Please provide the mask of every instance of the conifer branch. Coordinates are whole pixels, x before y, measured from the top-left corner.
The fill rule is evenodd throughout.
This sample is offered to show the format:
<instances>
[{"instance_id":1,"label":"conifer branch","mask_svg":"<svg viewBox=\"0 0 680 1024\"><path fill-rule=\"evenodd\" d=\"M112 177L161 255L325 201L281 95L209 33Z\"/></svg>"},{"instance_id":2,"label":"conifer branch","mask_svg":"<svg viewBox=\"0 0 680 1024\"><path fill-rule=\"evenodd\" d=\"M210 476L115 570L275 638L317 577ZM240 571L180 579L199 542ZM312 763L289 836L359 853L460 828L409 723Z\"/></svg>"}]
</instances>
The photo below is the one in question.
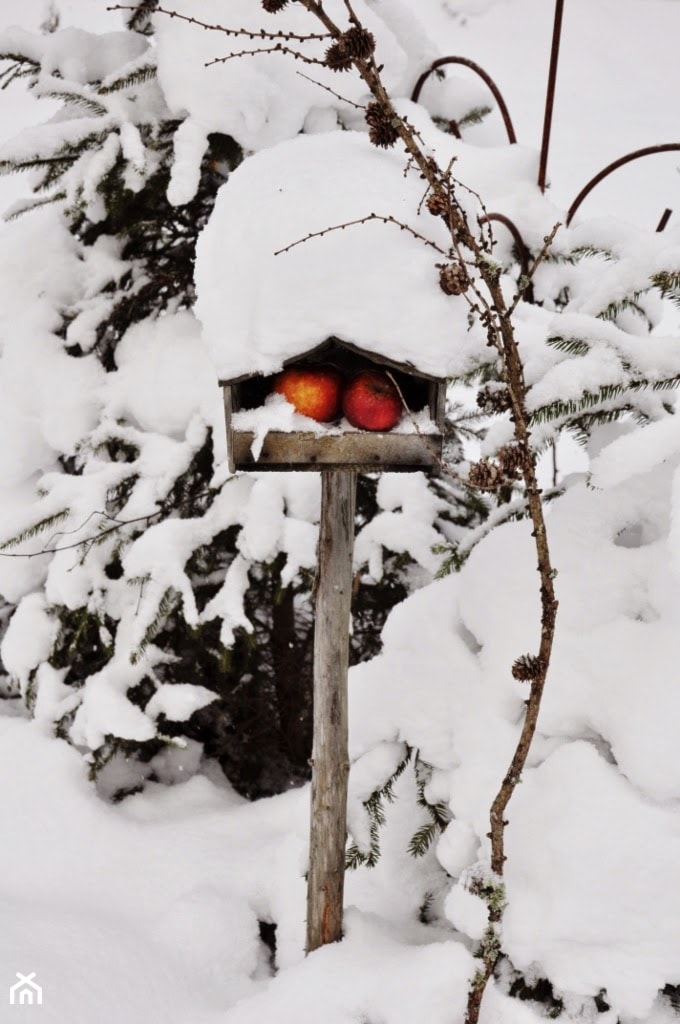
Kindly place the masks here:
<instances>
[{"instance_id":1,"label":"conifer branch","mask_svg":"<svg viewBox=\"0 0 680 1024\"><path fill-rule=\"evenodd\" d=\"M66 199L66 192L60 191L44 197L19 201L6 210L3 216L3 220L8 223L14 221L24 214L32 211L38 208Z\"/></svg>"},{"instance_id":2,"label":"conifer branch","mask_svg":"<svg viewBox=\"0 0 680 1024\"><path fill-rule=\"evenodd\" d=\"M95 116L105 116L109 113L106 107L99 103L95 100L78 93L73 93L67 90L58 90L54 89L44 92L40 92L40 97L56 100L60 100L67 104L78 107Z\"/></svg>"},{"instance_id":3,"label":"conifer branch","mask_svg":"<svg viewBox=\"0 0 680 1024\"><path fill-rule=\"evenodd\" d=\"M126 22L129 29L145 34L148 32L149 20L157 6L157 0L138 0L137 4L131 8L132 12Z\"/></svg>"},{"instance_id":4,"label":"conifer branch","mask_svg":"<svg viewBox=\"0 0 680 1024\"><path fill-rule=\"evenodd\" d=\"M88 132L75 143L66 143L52 156L42 156L38 154L32 157L18 160L0 160L0 176L28 170L46 168L48 172L52 172L51 181L55 181L76 162L81 155L96 145L103 143L110 134L109 130L102 129ZM44 182L42 188L48 183Z\"/></svg>"},{"instance_id":5,"label":"conifer branch","mask_svg":"<svg viewBox=\"0 0 680 1024\"><path fill-rule=\"evenodd\" d=\"M439 835L447 826L451 817L448 807L444 803L438 802L433 804L428 801L425 795L425 789L432 776L432 765L422 760L417 750L414 759L414 770L416 782L417 802L418 806L425 810L430 817L430 821L420 826L412 836L408 844L408 851L415 858L423 857Z\"/></svg>"},{"instance_id":6,"label":"conifer branch","mask_svg":"<svg viewBox=\"0 0 680 1024\"><path fill-rule=\"evenodd\" d=\"M150 644L177 603L179 596L173 588L169 587L164 592L159 602L154 618L147 627L137 648L131 652L129 660L132 665L136 665L143 657Z\"/></svg>"},{"instance_id":7,"label":"conifer branch","mask_svg":"<svg viewBox=\"0 0 680 1024\"><path fill-rule=\"evenodd\" d=\"M15 547L28 540L33 539L53 526L65 521L70 516L70 509L66 508L47 516L21 531L13 537L0 544L0 555L7 557L34 557L31 555L7 554L7 549ZM39 554L44 552L36 552Z\"/></svg>"},{"instance_id":8,"label":"conifer branch","mask_svg":"<svg viewBox=\"0 0 680 1024\"><path fill-rule=\"evenodd\" d=\"M654 392L670 391L680 386L680 375L652 380L645 378L632 379L618 384L603 385L596 392L585 391L576 399L556 399L551 403L540 406L531 412L529 420L531 426L560 420L563 425L574 419L582 419L586 413L589 417L598 415L601 410L611 417L606 422L619 417L630 410L629 393L650 390ZM614 408L600 410L596 407L609 405L619 399L624 399Z\"/></svg>"},{"instance_id":9,"label":"conifer branch","mask_svg":"<svg viewBox=\"0 0 680 1024\"><path fill-rule=\"evenodd\" d=\"M4 90L15 78L36 74L40 71L40 62L33 59L23 54L12 52L0 53L0 62L11 61L11 65L0 73L0 81Z\"/></svg>"},{"instance_id":10,"label":"conifer branch","mask_svg":"<svg viewBox=\"0 0 680 1024\"><path fill-rule=\"evenodd\" d=\"M99 95L107 95L130 87L135 85L142 84L153 79L157 76L157 67L155 63L148 62L134 70L108 81L106 84L102 84L97 90Z\"/></svg>"},{"instance_id":11,"label":"conifer branch","mask_svg":"<svg viewBox=\"0 0 680 1024\"><path fill-rule=\"evenodd\" d=\"M87 550L102 543L105 538L123 528L141 522L149 523L152 519L163 514L161 510L127 520L118 520L103 511L92 512L83 523L74 529L53 534L43 548L34 552L8 552L7 550L35 537L50 527L64 521L70 514L70 510L65 510L54 515L47 517L0 545L0 557L29 559L85 546ZM111 527L100 528L96 535L65 545L52 547L48 546L55 537L76 533L83 529L94 516L100 516L114 523Z\"/></svg>"},{"instance_id":12,"label":"conifer branch","mask_svg":"<svg viewBox=\"0 0 680 1024\"><path fill-rule=\"evenodd\" d=\"M369 820L369 846L368 850L360 848L355 841L347 848L345 864L346 869L353 870L360 866L375 867L380 857L380 847L379 834L386 821L384 806L385 802L392 803L394 799L394 786L396 782L404 772L411 759L413 751L406 744L406 753L384 784L375 790L363 804Z\"/></svg>"}]
</instances>

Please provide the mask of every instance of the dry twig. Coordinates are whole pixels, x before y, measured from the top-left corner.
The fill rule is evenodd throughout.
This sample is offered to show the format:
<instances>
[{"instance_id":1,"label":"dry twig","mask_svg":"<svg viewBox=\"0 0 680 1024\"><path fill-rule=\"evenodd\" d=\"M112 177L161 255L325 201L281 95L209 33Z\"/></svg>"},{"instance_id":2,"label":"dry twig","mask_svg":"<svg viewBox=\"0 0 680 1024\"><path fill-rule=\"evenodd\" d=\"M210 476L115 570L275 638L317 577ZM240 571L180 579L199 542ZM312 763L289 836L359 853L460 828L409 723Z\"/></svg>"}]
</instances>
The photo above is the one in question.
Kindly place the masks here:
<instances>
[{"instance_id":1,"label":"dry twig","mask_svg":"<svg viewBox=\"0 0 680 1024\"><path fill-rule=\"evenodd\" d=\"M297 74L311 83L316 85L329 93L342 102L360 110L365 110L365 105L359 104L348 98L336 92L328 86L318 80L314 79L300 71L296 71Z\"/></svg>"},{"instance_id":2,"label":"dry twig","mask_svg":"<svg viewBox=\"0 0 680 1024\"><path fill-rule=\"evenodd\" d=\"M361 218L328 227L316 232L312 232L281 249L274 252L275 256L285 253L298 246L312 239L324 236L329 233L353 226L369 223L374 221L393 224L446 257L448 253L431 240L422 235L406 224L389 215L388 216L371 213Z\"/></svg>"},{"instance_id":3,"label":"dry twig","mask_svg":"<svg viewBox=\"0 0 680 1024\"><path fill-rule=\"evenodd\" d=\"M85 556L93 546L101 543L103 538L125 527L140 522L144 522L148 525L151 520L163 514L161 510L127 520L119 520L103 511L99 510L91 513L78 527L68 531L58 531L51 535L46 544L40 550L33 552L14 552L0 551L0 558L32 559L47 554L51 554L83 547ZM104 529L99 529L96 535L76 541L72 543L53 547L48 546L57 537L80 532L94 516L101 516L115 525Z\"/></svg>"},{"instance_id":4,"label":"dry twig","mask_svg":"<svg viewBox=\"0 0 680 1024\"><path fill-rule=\"evenodd\" d=\"M270 47L260 47L233 52L224 56L205 62L204 66L209 67L242 57L254 56L260 54L273 54L277 53L291 56L296 60L300 60L307 64L325 66L325 60L311 57L289 47L280 42L278 42Z\"/></svg>"},{"instance_id":5,"label":"dry twig","mask_svg":"<svg viewBox=\"0 0 680 1024\"><path fill-rule=\"evenodd\" d=\"M158 6L153 10L172 19L177 19L208 31L216 31L228 36L241 37L251 39L276 40L302 42L327 40L330 33L320 33L300 34L281 30L274 32L264 29L231 28L218 24L208 23L171 9ZM107 11L137 11L137 6L133 5L116 4L106 7Z\"/></svg>"}]
</instances>

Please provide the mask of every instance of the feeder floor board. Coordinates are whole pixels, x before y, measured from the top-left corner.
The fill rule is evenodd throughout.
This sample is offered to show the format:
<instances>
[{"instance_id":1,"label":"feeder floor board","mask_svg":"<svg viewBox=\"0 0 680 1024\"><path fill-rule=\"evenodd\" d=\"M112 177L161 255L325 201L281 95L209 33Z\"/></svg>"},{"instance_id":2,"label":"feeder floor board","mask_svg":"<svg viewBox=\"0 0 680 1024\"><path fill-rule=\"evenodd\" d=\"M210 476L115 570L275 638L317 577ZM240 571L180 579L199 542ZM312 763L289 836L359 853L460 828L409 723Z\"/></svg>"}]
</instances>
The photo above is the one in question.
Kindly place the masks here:
<instances>
[{"instance_id":1,"label":"feeder floor board","mask_svg":"<svg viewBox=\"0 0 680 1024\"><path fill-rule=\"evenodd\" d=\"M271 431L267 434L259 458L254 460L251 449L254 435L248 431L234 431L232 437L232 450L233 462L236 469L275 470L289 469L308 470L343 468L367 472L380 471L438 470L442 447L442 435L438 434L353 432L337 435L317 435L313 433L295 433Z\"/></svg>"}]
</instances>

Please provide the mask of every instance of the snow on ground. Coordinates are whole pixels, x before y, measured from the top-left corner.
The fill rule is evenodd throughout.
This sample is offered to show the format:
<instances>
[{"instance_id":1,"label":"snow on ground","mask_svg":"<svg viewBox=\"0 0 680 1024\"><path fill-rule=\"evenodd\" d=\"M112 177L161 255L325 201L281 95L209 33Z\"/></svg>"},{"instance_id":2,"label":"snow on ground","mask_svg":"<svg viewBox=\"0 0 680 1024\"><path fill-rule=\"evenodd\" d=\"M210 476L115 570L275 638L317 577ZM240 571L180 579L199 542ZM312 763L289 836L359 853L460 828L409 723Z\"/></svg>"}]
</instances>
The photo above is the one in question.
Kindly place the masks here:
<instances>
[{"instance_id":1,"label":"snow on ground","mask_svg":"<svg viewBox=\"0 0 680 1024\"><path fill-rule=\"evenodd\" d=\"M13 779L0 802L1 832L6 837L0 853L3 918L0 979L4 1005L0 1019L7 1019L6 993L16 971L35 972L45 991L41 1017L57 1024L84 1024L95 1019L105 1024L119 1024L120 1020L197 1024L257 987L251 976L268 976L266 952L259 939L257 919L277 921L282 964L298 961L302 947L306 830L306 792L294 792L265 806L248 804L233 794L225 782L218 786L202 775L174 788L156 786L116 807L107 806L96 795L79 754L22 718L0 717L0 761L4 777Z\"/></svg>"},{"instance_id":2,"label":"snow on ground","mask_svg":"<svg viewBox=\"0 0 680 1024\"><path fill-rule=\"evenodd\" d=\"M464 936L478 937L479 915L464 888L487 841L487 807L518 734L524 690L509 680L509 663L536 640L536 619L527 524L501 526L474 552L462 573L419 591L393 611L384 632L385 653L351 672L352 830L361 836L361 800L390 774L408 742L434 767L428 794L446 801L456 818L423 863L412 859L405 847L418 822L413 777L403 775L383 839L383 860L348 876L347 937L342 944L303 958L308 789L248 805L210 771L170 788L156 785L112 808L96 797L79 753L47 735L39 722L0 717L0 770L8 781L0 807L0 829L13 839L0 848L5 920L0 961L7 986L16 971L35 971L45 988L45 1018L57 1024L118 1020L174 1022L248 1024L272 1018L285 1024L312 1024L322 997L325 1020L345 1024L359 1020L443 1024L454 1019L473 965ZM665 669L678 661L680 582L669 554L669 502L677 454L671 463L594 494L579 483L551 513L551 536L561 603L560 640L530 765L509 813L505 947L517 968L550 978L574 1011L604 986L614 1019L658 1024L667 1018L657 990L668 981L680 982L677 802L680 798L676 737L680 707L673 675ZM483 1022L538 1020L534 1011L491 990ZM277 975L272 980L257 921L277 922ZM428 927L417 919L428 892L434 897ZM176 777L181 780L182 752L174 752Z\"/></svg>"}]
</instances>

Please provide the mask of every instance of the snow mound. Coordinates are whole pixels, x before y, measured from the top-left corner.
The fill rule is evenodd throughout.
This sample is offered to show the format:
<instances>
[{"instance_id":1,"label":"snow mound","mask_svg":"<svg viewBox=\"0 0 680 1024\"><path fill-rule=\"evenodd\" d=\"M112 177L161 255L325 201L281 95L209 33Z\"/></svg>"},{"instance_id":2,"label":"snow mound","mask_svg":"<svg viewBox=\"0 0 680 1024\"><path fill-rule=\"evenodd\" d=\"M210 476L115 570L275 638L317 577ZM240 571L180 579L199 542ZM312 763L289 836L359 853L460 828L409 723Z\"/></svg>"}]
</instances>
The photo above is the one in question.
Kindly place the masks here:
<instances>
[{"instance_id":1,"label":"snow mound","mask_svg":"<svg viewBox=\"0 0 680 1024\"><path fill-rule=\"evenodd\" d=\"M198 243L196 273L198 296L196 310L220 376L228 379L243 373L274 373L284 362L332 336L438 376L452 367L456 346L451 301L438 287L435 250L393 224L373 222L335 231L276 256L276 252L311 233L374 214L399 217L436 244L446 246L446 229L428 214L415 214L424 186L416 174L405 177L403 156L378 152L363 133L344 132L321 136L302 136L256 155L234 173L220 192L211 218ZM414 301L414 297L427 297L427 302Z\"/></svg>"}]
</instances>

